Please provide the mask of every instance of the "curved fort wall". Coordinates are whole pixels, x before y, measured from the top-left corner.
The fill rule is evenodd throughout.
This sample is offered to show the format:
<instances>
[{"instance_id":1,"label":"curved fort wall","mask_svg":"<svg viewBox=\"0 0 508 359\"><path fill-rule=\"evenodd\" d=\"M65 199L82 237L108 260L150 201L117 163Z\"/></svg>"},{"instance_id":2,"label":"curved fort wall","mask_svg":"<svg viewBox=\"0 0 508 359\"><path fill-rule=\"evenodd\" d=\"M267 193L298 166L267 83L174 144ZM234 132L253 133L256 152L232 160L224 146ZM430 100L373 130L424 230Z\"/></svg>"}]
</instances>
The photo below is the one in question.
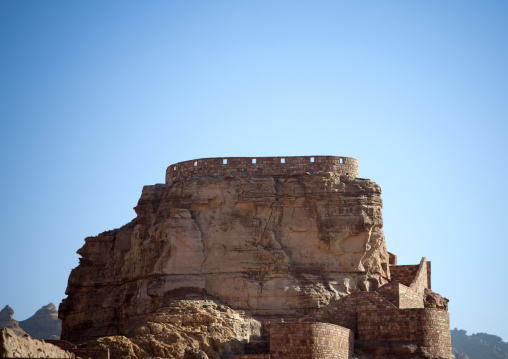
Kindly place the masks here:
<instances>
[{"instance_id":1,"label":"curved fort wall","mask_svg":"<svg viewBox=\"0 0 508 359\"><path fill-rule=\"evenodd\" d=\"M263 176L294 175L303 174L307 172L311 173L322 172L333 172L343 175L347 175L357 178L359 177L358 162L355 158L336 156L290 156L286 157L230 157L208 158L198 159L176 163L168 167L166 173L166 183L184 180L195 177L218 177L231 175L235 176L250 177Z\"/></svg>"},{"instance_id":2,"label":"curved fort wall","mask_svg":"<svg viewBox=\"0 0 508 359\"><path fill-rule=\"evenodd\" d=\"M312 359L316 358L323 359L347 359L352 356L354 348L354 336L351 330L337 325L326 323L272 323L270 330L270 353L272 359Z\"/></svg>"}]
</instances>

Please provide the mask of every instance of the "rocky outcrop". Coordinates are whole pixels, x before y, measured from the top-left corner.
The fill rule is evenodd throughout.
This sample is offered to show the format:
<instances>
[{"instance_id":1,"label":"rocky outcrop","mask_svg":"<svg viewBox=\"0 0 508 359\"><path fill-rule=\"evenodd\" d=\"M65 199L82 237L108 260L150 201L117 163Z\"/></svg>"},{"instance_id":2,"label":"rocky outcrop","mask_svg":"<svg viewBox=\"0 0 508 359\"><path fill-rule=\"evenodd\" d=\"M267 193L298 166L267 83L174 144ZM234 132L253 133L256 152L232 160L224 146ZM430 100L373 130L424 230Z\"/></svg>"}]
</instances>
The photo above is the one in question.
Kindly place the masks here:
<instances>
[{"instance_id":1,"label":"rocky outcrop","mask_svg":"<svg viewBox=\"0 0 508 359\"><path fill-rule=\"evenodd\" d=\"M449 300L439 294L434 292L426 287L424 294L424 304L425 308L435 308L444 310L448 310L448 304Z\"/></svg>"},{"instance_id":2,"label":"rocky outcrop","mask_svg":"<svg viewBox=\"0 0 508 359\"><path fill-rule=\"evenodd\" d=\"M20 326L18 321L14 319L13 318L14 311L10 306L6 305L0 312L0 328L7 328L11 330L15 335L22 336L26 334L26 333Z\"/></svg>"},{"instance_id":3,"label":"rocky outcrop","mask_svg":"<svg viewBox=\"0 0 508 359\"><path fill-rule=\"evenodd\" d=\"M130 338L123 336L110 336L97 339L80 346L81 348L94 349L100 348L109 349L112 357L129 359L158 357L167 358L205 358L216 359L230 357L236 354L243 353L243 342L261 337L261 323L241 311L236 311L222 304L205 300L181 300L168 303L166 307L148 315L146 325L137 328L134 335Z\"/></svg>"},{"instance_id":4,"label":"rocky outcrop","mask_svg":"<svg viewBox=\"0 0 508 359\"><path fill-rule=\"evenodd\" d=\"M19 322L21 328L30 335L33 339L59 339L61 331L61 321L58 317L55 305L52 303L47 304L49 305L44 306L40 309L31 317L23 321Z\"/></svg>"},{"instance_id":5,"label":"rocky outcrop","mask_svg":"<svg viewBox=\"0 0 508 359\"><path fill-rule=\"evenodd\" d=\"M59 314L63 320L62 339L78 342L103 336L120 335L133 336L139 327L146 326L151 316L174 300L215 298L235 309L245 310L260 318L276 317L291 320L353 292L375 290L389 280L388 258L382 228L380 188L374 182L332 172L317 172L300 174L266 175L257 177L236 175L198 177L145 187L136 209L137 217L122 228L87 238L83 247L77 252L81 255L80 264L70 275L66 298L61 304Z\"/></svg>"},{"instance_id":6,"label":"rocky outcrop","mask_svg":"<svg viewBox=\"0 0 508 359\"><path fill-rule=\"evenodd\" d=\"M0 330L0 357L3 358L73 358L74 356L67 352L51 344L46 343L43 341L32 339L27 333L23 336L19 336L9 329L5 328Z\"/></svg>"}]
</instances>

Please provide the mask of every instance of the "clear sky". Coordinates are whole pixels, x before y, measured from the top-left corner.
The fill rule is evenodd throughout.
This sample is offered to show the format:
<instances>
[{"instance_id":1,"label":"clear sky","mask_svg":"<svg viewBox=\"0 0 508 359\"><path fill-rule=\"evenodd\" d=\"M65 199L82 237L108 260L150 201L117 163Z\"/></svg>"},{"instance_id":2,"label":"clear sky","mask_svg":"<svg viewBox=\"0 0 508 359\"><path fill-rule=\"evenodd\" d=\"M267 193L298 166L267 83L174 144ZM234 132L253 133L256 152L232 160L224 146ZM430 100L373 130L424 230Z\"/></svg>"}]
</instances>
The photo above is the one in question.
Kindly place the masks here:
<instances>
[{"instance_id":1,"label":"clear sky","mask_svg":"<svg viewBox=\"0 0 508 359\"><path fill-rule=\"evenodd\" d=\"M0 274L0 306L11 305L18 320L24 320L45 304L63 300L69 272L79 264L77 252L85 238L130 222L143 186L164 182L165 168L172 163L201 157L246 156L340 155L358 158L361 176L376 181L383 190L385 234L389 251L398 255L399 264L418 264L423 255L432 262L434 290L450 299L451 326L473 332L488 332L508 340L508 323L506 272L508 236L505 230L508 174L508 2L502 1L171 1L0 1Z\"/></svg>"}]
</instances>

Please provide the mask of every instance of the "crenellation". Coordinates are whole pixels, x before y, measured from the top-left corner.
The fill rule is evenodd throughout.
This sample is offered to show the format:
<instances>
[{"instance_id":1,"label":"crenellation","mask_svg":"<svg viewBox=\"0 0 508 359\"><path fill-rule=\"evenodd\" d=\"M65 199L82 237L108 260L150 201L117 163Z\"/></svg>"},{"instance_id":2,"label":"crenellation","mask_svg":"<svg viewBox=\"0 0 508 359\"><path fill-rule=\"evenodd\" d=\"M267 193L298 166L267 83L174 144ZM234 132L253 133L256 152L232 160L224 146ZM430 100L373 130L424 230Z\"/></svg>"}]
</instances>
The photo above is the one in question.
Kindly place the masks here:
<instances>
[{"instance_id":1,"label":"crenellation","mask_svg":"<svg viewBox=\"0 0 508 359\"><path fill-rule=\"evenodd\" d=\"M338 156L288 156L286 157L225 157L196 159L177 163L169 166L166 171L166 183L185 180L192 178L207 177L233 176L248 177L266 176L289 175L299 175L307 173L330 172L334 172L340 175L347 175L355 178L359 178L358 161L354 158Z\"/></svg>"}]
</instances>

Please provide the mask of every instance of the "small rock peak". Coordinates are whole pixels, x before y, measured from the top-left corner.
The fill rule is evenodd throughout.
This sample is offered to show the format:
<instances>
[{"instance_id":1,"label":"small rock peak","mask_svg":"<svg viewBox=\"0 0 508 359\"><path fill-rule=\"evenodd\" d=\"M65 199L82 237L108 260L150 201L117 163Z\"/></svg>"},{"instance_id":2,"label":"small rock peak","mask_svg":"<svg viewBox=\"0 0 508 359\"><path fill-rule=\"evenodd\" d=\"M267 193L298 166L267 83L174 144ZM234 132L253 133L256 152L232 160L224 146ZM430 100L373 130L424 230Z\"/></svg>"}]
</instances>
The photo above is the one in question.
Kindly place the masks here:
<instances>
[{"instance_id":1,"label":"small rock peak","mask_svg":"<svg viewBox=\"0 0 508 359\"><path fill-rule=\"evenodd\" d=\"M35 314L39 313L43 313L48 312L55 313L57 312L56 307L53 303L50 303L40 308Z\"/></svg>"},{"instance_id":2,"label":"small rock peak","mask_svg":"<svg viewBox=\"0 0 508 359\"><path fill-rule=\"evenodd\" d=\"M11 319L12 319L14 312L14 310L8 305L6 305L0 312L0 318L10 317L8 318Z\"/></svg>"}]
</instances>

